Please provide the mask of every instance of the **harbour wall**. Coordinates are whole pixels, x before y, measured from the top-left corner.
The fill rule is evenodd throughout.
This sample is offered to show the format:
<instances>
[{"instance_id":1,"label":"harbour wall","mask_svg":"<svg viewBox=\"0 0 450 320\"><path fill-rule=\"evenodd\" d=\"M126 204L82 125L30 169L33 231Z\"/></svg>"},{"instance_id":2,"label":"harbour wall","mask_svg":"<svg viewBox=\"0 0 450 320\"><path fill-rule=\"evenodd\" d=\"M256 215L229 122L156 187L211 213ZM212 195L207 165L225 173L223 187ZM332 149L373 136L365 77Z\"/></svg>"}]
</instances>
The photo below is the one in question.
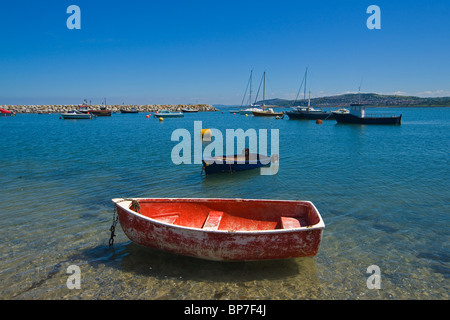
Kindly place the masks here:
<instances>
[{"instance_id":1,"label":"harbour wall","mask_svg":"<svg viewBox=\"0 0 450 320\"><path fill-rule=\"evenodd\" d=\"M194 109L200 111L219 111L211 105L203 104L188 105L184 105L180 104L181 105L109 105L105 108L114 112L119 112L122 110L130 110L134 108L140 112L154 112L160 110L180 111L184 108L189 108ZM70 111L79 109L79 105L0 105L0 108L15 112L16 113L38 113L36 114L45 113L62 113ZM90 105L89 107L93 110L98 110L105 105Z\"/></svg>"}]
</instances>

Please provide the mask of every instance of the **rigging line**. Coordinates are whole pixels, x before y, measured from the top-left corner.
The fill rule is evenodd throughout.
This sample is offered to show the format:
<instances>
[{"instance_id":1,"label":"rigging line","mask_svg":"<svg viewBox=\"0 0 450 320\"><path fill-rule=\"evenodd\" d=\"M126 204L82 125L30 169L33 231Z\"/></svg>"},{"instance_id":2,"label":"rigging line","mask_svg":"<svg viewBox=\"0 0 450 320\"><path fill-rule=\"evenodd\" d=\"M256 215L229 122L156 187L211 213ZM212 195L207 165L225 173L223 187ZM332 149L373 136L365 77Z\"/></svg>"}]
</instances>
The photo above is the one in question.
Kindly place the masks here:
<instances>
[{"instance_id":1,"label":"rigging line","mask_svg":"<svg viewBox=\"0 0 450 320\"><path fill-rule=\"evenodd\" d=\"M260 90L263 80L264 74L261 78L261 79L257 93L257 95L256 95L254 104L256 104L257 100Z\"/></svg>"},{"instance_id":2,"label":"rigging line","mask_svg":"<svg viewBox=\"0 0 450 320\"><path fill-rule=\"evenodd\" d=\"M250 84L250 80L249 78L247 85L243 98L242 97L241 107L243 106L244 100L247 94L248 89Z\"/></svg>"},{"instance_id":3,"label":"rigging line","mask_svg":"<svg viewBox=\"0 0 450 320\"><path fill-rule=\"evenodd\" d=\"M267 77L266 78L266 85L268 88L269 94L271 94L273 96L274 91L272 87L271 86L271 81L269 84L269 81Z\"/></svg>"},{"instance_id":4,"label":"rigging line","mask_svg":"<svg viewBox=\"0 0 450 320\"><path fill-rule=\"evenodd\" d=\"M360 105L361 101L361 88L363 80L363 77L361 77L361 79L358 91L358 102Z\"/></svg>"},{"instance_id":5,"label":"rigging line","mask_svg":"<svg viewBox=\"0 0 450 320\"><path fill-rule=\"evenodd\" d=\"M292 105L293 106L297 103L299 94L300 94L301 90L302 87L304 82L305 82L306 72L305 75L303 77L301 84L297 93L296 99L295 100ZM305 86L306 88L306 85Z\"/></svg>"}]
</instances>

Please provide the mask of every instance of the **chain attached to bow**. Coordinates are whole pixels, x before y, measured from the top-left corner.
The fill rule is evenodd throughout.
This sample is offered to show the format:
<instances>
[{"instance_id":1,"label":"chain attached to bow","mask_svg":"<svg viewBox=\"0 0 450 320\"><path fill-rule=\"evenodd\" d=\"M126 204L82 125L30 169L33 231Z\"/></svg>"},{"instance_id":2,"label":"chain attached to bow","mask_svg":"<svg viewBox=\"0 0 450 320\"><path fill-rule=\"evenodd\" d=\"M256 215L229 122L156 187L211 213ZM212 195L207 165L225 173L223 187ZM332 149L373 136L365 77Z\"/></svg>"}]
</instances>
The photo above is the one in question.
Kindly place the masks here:
<instances>
[{"instance_id":1,"label":"chain attached to bow","mask_svg":"<svg viewBox=\"0 0 450 320\"><path fill-rule=\"evenodd\" d=\"M114 241L115 234L115 230L118 220L118 215L116 215L116 207L114 207L113 220L112 226L111 226L109 230L111 233L109 241L109 246L111 247L113 245Z\"/></svg>"}]
</instances>

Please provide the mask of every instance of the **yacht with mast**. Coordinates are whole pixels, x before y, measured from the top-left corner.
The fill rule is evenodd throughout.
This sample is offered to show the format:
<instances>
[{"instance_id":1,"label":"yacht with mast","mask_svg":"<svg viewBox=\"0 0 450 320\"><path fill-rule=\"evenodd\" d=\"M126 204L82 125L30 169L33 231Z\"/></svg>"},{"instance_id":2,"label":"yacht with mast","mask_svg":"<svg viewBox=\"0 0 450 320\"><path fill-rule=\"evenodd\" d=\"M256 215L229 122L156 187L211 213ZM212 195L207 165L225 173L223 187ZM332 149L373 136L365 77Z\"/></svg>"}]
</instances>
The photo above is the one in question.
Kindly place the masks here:
<instances>
[{"instance_id":1,"label":"yacht with mast","mask_svg":"<svg viewBox=\"0 0 450 320\"><path fill-rule=\"evenodd\" d=\"M306 107L302 106L293 107L291 111L287 111L286 113L290 119L320 120L334 120L334 113L326 111L320 108L315 108L311 107L310 92L309 92L308 103ZM306 90L307 76L308 68L306 68L305 74L299 89L299 92L304 83L304 100L306 104ZM293 103L295 104L297 100Z\"/></svg>"},{"instance_id":2,"label":"yacht with mast","mask_svg":"<svg viewBox=\"0 0 450 320\"><path fill-rule=\"evenodd\" d=\"M260 111L252 111L253 116L268 117L282 117L284 116L284 112L274 112L272 108L267 108L267 111L265 108L265 76L266 72L264 72L263 77L264 81L263 90L263 99L262 110Z\"/></svg>"},{"instance_id":3,"label":"yacht with mast","mask_svg":"<svg viewBox=\"0 0 450 320\"><path fill-rule=\"evenodd\" d=\"M262 109L258 106L250 102L253 100L251 99L252 95L252 71L251 71L249 80L246 91L244 94L243 100L241 104L242 107L247 91L248 87L249 89L249 101L248 99L249 108L243 109L245 110L240 109L239 114L243 115L248 114L246 115L251 115L253 111L262 111Z\"/></svg>"}]
</instances>

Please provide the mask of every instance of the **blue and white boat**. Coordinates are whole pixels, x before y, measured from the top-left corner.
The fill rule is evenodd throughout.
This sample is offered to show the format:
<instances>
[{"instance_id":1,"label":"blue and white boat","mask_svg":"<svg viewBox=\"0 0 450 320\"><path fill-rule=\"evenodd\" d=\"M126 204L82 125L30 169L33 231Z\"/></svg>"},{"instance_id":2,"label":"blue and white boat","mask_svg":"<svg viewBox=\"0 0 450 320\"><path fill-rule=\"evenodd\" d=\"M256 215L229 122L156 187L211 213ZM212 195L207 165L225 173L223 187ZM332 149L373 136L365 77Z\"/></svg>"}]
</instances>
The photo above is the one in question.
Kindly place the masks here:
<instances>
[{"instance_id":1,"label":"blue and white boat","mask_svg":"<svg viewBox=\"0 0 450 320\"><path fill-rule=\"evenodd\" d=\"M154 114L154 117L159 118L159 117L166 118L171 118L184 117L184 114L181 112L173 112L169 110L161 110Z\"/></svg>"},{"instance_id":2,"label":"blue and white boat","mask_svg":"<svg viewBox=\"0 0 450 320\"><path fill-rule=\"evenodd\" d=\"M96 117L97 116L91 113L84 113L77 110L72 110L65 113L61 113L60 115L61 115L63 119L92 119Z\"/></svg>"}]
</instances>

